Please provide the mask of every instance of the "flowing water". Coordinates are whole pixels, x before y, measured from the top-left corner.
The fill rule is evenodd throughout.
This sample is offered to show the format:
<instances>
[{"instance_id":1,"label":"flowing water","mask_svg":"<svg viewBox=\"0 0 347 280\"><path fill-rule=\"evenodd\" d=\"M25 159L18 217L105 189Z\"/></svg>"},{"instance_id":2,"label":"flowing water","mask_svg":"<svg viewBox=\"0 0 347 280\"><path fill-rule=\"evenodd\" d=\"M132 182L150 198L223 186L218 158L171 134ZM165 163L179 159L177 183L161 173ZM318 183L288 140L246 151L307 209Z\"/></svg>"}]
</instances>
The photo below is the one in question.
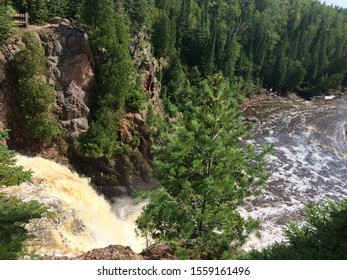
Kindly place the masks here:
<instances>
[{"instance_id":1,"label":"flowing water","mask_svg":"<svg viewBox=\"0 0 347 280\"><path fill-rule=\"evenodd\" d=\"M66 167L41 158L30 158L18 155L17 163L34 172L32 182L23 184L17 187L7 187L4 192L20 197L25 201L36 200L49 207L52 212L56 213L31 223L28 229L37 236L30 245L40 254L59 255L79 254L95 248L101 248L116 244L130 246L134 251L139 252L144 248L144 242L135 236L135 227L134 222L142 206L133 206L131 201L118 199L117 203L122 203L122 209L128 209L126 214L119 212L116 205L114 210L109 203L102 197L98 195L90 185L88 178L83 178L72 172Z\"/></svg>"},{"instance_id":2,"label":"flowing water","mask_svg":"<svg viewBox=\"0 0 347 280\"><path fill-rule=\"evenodd\" d=\"M347 99L344 95L336 98L316 99L310 102L299 98L284 99L278 98L263 103L253 109L260 122L254 126L255 136L250 142L257 145L275 143L274 155L268 158L269 166L272 176L263 192L262 196L250 200L245 209L244 213L260 219L263 239L258 241L255 237L247 244L247 248L260 248L275 241L283 240L281 226L290 220L300 219L300 212L307 203L311 201L317 202L329 199L337 201L347 197Z\"/></svg>"},{"instance_id":3,"label":"flowing water","mask_svg":"<svg viewBox=\"0 0 347 280\"><path fill-rule=\"evenodd\" d=\"M300 218L300 212L308 201L339 200L347 196L347 97L340 97L336 99L307 101L297 98L277 98L250 107L253 114L261 121L254 126L255 136L250 142L257 146L271 143L275 144L274 155L268 158L272 176L260 197L249 199L243 213L260 219L263 238L260 240L254 237L250 240L245 248L260 248L275 241L283 240L281 228L287 221ZM134 223L143 205L133 205L130 198L117 198L112 206L102 197L97 194L90 185L88 179L82 178L65 167L41 158L32 158L17 156L18 163L34 172L32 182L16 187L5 188L6 193L18 196L25 200L37 200L48 206L55 215L46 217L31 223L28 228L37 235L31 246L40 253L57 255L78 254L92 249L105 247L111 244L127 245L138 253L144 246L145 241L136 237Z\"/></svg>"}]
</instances>

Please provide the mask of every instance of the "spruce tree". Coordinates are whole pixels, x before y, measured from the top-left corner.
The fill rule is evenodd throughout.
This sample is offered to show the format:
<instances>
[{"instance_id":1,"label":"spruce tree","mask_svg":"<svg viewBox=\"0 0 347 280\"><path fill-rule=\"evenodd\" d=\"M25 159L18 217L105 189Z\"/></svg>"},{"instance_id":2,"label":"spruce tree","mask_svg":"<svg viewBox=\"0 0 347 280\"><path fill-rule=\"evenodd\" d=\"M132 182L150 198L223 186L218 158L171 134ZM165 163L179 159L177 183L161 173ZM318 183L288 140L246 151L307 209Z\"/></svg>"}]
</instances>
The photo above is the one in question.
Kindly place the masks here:
<instances>
[{"instance_id":1,"label":"spruce tree","mask_svg":"<svg viewBox=\"0 0 347 280\"><path fill-rule=\"evenodd\" d=\"M259 193L259 187L264 184L269 175L265 170L266 166L264 159L272 147L265 147L259 152L251 145L241 140L250 134L250 127L243 124L241 113L237 108L237 97L231 93L228 82L218 74L203 82L201 91L197 92L190 105L191 110L187 110L183 115L181 120L177 120L174 124L171 132L163 136L163 144L154 148L155 175L162 187L161 191L155 193L151 201L136 222L140 233L147 238L172 241L177 241L184 247L192 249L196 255L202 258L221 258L234 253L244 244L249 233L256 228L257 222L251 219L244 219L237 210L244 204L245 198Z\"/></svg>"}]
</instances>

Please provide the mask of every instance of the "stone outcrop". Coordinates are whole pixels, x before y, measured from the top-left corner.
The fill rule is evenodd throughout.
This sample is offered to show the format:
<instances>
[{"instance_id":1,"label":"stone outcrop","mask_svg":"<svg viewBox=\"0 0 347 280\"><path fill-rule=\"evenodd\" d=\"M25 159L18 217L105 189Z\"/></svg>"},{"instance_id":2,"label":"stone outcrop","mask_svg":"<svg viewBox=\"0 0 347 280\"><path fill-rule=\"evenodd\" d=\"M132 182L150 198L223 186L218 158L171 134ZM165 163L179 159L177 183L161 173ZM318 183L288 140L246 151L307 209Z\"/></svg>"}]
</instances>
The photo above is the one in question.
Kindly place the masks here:
<instances>
[{"instance_id":1,"label":"stone outcrop","mask_svg":"<svg viewBox=\"0 0 347 280\"><path fill-rule=\"evenodd\" d=\"M175 252L174 251L167 243L163 242L159 242L150 246L144 250L142 251L140 255L145 259L150 260L177 260L178 258Z\"/></svg>"},{"instance_id":2,"label":"stone outcrop","mask_svg":"<svg viewBox=\"0 0 347 280\"><path fill-rule=\"evenodd\" d=\"M145 189L156 184L151 175L152 170L150 149L153 144L147 121L148 113L148 107L142 110L131 110L127 111L124 117L120 122L119 127L119 139L122 144L127 144L131 146L131 151L126 155L122 155L112 159L96 159L80 158L77 154L75 158L76 168L82 173L90 176L100 192L104 194L109 198L116 196L127 195L131 194L134 188ZM163 106L160 97L161 85L157 78L157 75L161 68L160 64L154 57L152 48L149 36L145 30L141 30L138 35L134 35L129 45L132 58L140 76L143 82L143 89L149 100L148 106L152 106L154 116L163 114Z\"/></svg>"},{"instance_id":3,"label":"stone outcrop","mask_svg":"<svg viewBox=\"0 0 347 280\"><path fill-rule=\"evenodd\" d=\"M167 243L163 242L159 242L152 245L139 254L137 254L129 247L122 246L118 245L111 245L105 248L97 249L92 250L88 252L78 256L53 256L45 255L43 259L50 260L177 260L178 258L173 250Z\"/></svg>"},{"instance_id":4,"label":"stone outcrop","mask_svg":"<svg viewBox=\"0 0 347 280\"><path fill-rule=\"evenodd\" d=\"M76 259L81 260L143 260L143 257L139 255L132 251L130 247L126 247L118 245L111 245L106 248L100 249L95 249L77 257Z\"/></svg>"},{"instance_id":5,"label":"stone outcrop","mask_svg":"<svg viewBox=\"0 0 347 280\"><path fill-rule=\"evenodd\" d=\"M90 96L95 86L94 62L92 52L85 32L76 28L67 20L61 20L58 19L53 22L56 22L44 30L40 30L38 34L45 51L49 64L49 82L55 87L57 98L57 104L55 111L59 120L63 127L69 134L72 138L76 138L87 131L89 127L88 123L90 100Z\"/></svg>"},{"instance_id":6,"label":"stone outcrop","mask_svg":"<svg viewBox=\"0 0 347 280\"><path fill-rule=\"evenodd\" d=\"M48 60L47 71L48 81L55 89L57 102L54 111L55 117L59 120L69 137L75 138L88 131L89 103L90 95L95 85L94 64L92 52L89 46L87 37L85 32L76 28L67 20L55 19L53 23L40 27L34 26L25 30L35 36L40 42L44 50ZM15 85L16 81L16 74L14 56L23 45L20 35L8 40L0 49L0 120L3 124L5 128L15 129L17 125L16 121L18 113L17 105L15 101L16 89ZM20 136L20 131L15 134Z\"/></svg>"},{"instance_id":7,"label":"stone outcrop","mask_svg":"<svg viewBox=\"0 0 347 280\"><path fill-rule=\"evenodd\" d=\"M96 84L95 69L98 64L97 58L89 45L86 33L73 25L70 21L56 18L51 23L44 26L33 26L20 30L18 34L4 43L0 48L0 129L10 128L11 132L9 144L11 148L32 156L39 155L45 158L67 163L67 158L72 155L74 166L82 173L91 178L100 191L110 198L124 193L129 194L135 186L145 187L152 183L151 172L151 159L150 148L152 144L151 134L147 123L148 107L142 110L129 110L121 121L119 128L119 140L124 144L130 145L131 151L126 155L111 159L90 159L81 157L75 154L72 148L74 141L85 134L89 130L90 113L92 106L92 95ZM16 102L16 64L14 56L24 45L21 38L22 32L30 32L40 41L48 61L47 66L47 81L54 87L56 96L56 103L53 110L54 117L59 121L66 135L63 139L56 140L52 142L32 141L23 134L18 121L18 106ZM163 110L159 94L161 87L157 77L160 67L159 62L154 58L149 36L143 29L138 35L134 35L129 47L134 62L142 79L144 92L148 97L148 104L155 115L162 114Z\"/></svg>"}]
</instances>

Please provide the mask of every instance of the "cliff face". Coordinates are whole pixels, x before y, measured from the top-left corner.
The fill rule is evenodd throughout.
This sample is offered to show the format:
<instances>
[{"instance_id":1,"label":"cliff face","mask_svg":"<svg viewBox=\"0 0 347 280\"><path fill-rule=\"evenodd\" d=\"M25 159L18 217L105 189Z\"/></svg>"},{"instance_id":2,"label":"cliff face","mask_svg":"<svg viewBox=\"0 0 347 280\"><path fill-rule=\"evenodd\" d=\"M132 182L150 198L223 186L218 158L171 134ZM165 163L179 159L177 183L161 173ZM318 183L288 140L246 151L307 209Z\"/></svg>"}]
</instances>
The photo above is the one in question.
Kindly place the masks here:
<instances>
[{"instance_id":1,"label":"cliff face","mask_svg":"<svg viewBox=\"0 0 347 280\"><path fill-rule=\"evenodd\" d=\"M54 117L58 120L66 135L63 139L51 141L37 141L29 139L21 132L18 117L18 106L16 100L16 64L14 56L21 48L25 47L21 40L21 33L4 43L0 48L0 129L11 129L9 144L11 148L28 155L39 155L45 158L66 162L69 156L73 155L74 163L78 170L90 177L103 193L110 197L126 192L131 192L133 185L148 181L151 177L150 156L151 137L147 125L147 110L127 112L120 124L119 136L121 141L128 141L135 137L140 140L138 147L134 147L130 155L111 160L80 158L73 153L73 142L89 130L90 115L93 105L93 93L96 83L94 57L85 32L77 28L67 20L56 19L46 26L34 26L21 30L21 32L31 32L40 42L48 59L47 72L47 80L54 87L56 96L56 103L53 111ZM150 102L156 112L161 112L161 102L159 97L160 85L156 78L156 74L159 70L159 63L152 57L151 48L145 33L135 36L129 46L135 63L142 78L145 94L149 95Z\"/></svg>"},{"instance_id":2,"label":"cliff face","mask_svg":"<svg viewBox=\"0 0 347 280\"><path fill-rule=\"evenodd\" d=\"M48 77L48 82L54 87L56 96L56 103L54 109L55 118L58 119L68 138L76 138L87 131L89 126L88 124L90 97L92 91L95 85L94 64L92 52L88 44L87 36L84 32L73 27L68 21L60 20L61 21L40 27L33 27L23 30L31 33L39 40L45 52L48 62L47 69ZM15 53L19 51L21 47L25 47L22 42L20 34L5 43L0 49L0 121L2 128L10 128L14 137L11 143L14 148L21 147L28 142L19 130L17 121L18 109L16 101L16 63L14 59ZM35 151L43 150L48 147L38 147L35 145Z\"/></svg>"},{"instance_id":3,"label":"cliff face","mask_svg":"<svg viewBox=\"0 0 347 280\"><path fill-rule=\"evenodd\" d=\"M49 83L55 87L56 95L56 105L55 112L57 117L65 130L69 133L69 137L76 138L89 129L88 118L90 110L90 96L95 85L94 62L92 52L89 46L86 34L82 31L75 28L66 21L60 21L58 24L49 29L38 33L42 46L44 47L46 56L49 62Z\"/></svg>"}]
</instances>

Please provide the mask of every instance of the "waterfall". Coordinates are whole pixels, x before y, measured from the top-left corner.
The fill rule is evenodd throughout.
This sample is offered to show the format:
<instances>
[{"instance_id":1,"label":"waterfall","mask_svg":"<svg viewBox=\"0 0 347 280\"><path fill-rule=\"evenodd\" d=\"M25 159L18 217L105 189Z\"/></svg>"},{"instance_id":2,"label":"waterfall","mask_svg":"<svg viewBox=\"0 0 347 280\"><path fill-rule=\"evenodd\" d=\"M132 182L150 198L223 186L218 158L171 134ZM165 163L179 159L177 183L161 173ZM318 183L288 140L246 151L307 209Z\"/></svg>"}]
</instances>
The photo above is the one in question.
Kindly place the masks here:
<instances>
[{"instance_id":1,"label":"waterfall","mask_svg":"<svg viewBox=\"0 0 347 280\"><path fill-rule=\"evenodd\" d=\"M77 254L96 248L100 248L117 244L131 247L134 251L139 252L144 248L144 241L137 237L135 233L135 221L141 210L141 205L134 206L130 199L117 199L113 210L110 204L92 188L88 178L82 178L67 167L39 157L31 158L17 155L17 164L33 171L33 177L31 181L20 186L4 188L6 193L20 197L25 201L36 200L47 206L51 212L48 216L32 222L28 226L28 230L36 235L30 246L41 254L52 254L56 255ZM116 215L115 210L121 210L122 215ZM117 203L123 207L118 208Z\"/></svg>"}]
</instances>

